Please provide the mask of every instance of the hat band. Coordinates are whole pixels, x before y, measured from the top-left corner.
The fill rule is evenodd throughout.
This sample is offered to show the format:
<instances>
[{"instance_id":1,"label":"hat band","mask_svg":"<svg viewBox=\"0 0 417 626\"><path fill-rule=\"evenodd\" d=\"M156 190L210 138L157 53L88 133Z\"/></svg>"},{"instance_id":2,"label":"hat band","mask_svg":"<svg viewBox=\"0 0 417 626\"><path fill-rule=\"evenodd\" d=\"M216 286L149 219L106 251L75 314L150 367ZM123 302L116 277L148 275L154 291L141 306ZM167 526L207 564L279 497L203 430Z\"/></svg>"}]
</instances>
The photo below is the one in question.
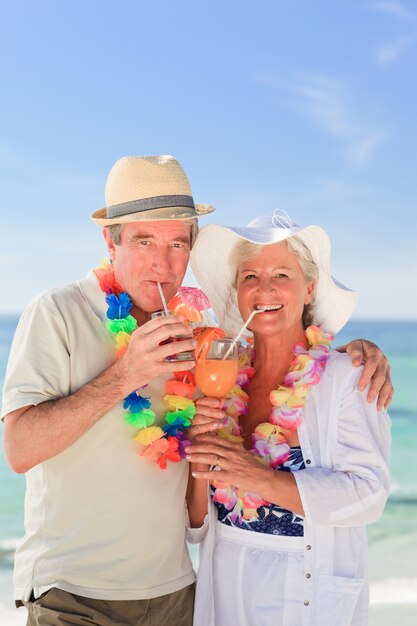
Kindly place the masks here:
<instances>
[{"instance_id":1,"label":"hat band","mask_svg":"<svg viewBox=\"0 0 417 626\"><path fill-rule=\"evenodd\" d=\"M160 208L181 207L195 209L194 202L192 196L186 195L166 195L164 196L158 196L131 201L107 207L106 212L107 218L114 218L129 214L151 210Z\"/></svg>"}]
</instances>

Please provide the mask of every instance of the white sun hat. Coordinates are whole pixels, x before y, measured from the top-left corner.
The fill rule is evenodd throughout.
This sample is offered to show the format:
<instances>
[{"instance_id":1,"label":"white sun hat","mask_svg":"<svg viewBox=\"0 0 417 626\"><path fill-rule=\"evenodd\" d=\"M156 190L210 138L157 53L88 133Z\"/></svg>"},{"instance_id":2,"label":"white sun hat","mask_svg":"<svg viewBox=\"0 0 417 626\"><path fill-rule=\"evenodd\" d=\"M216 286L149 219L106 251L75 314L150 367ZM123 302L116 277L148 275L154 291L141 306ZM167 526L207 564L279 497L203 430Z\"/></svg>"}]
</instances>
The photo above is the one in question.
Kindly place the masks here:
<instances>
[{"instance_id":1,"label":"white sun hat","mask_svg":"<svg viewBox=\"0 0 417 626\"><path fill-rule=\"evenodd\" d=\"M209 225L202 228L191 252L190 260L192 269L201 289L205 292L218 319L220 327L230 336L236 336L242 326L242 319L238 310L234 287L237 268L231 265L229 258L232 250L237 242L244 240L258 244L267 245L282 242L295 235L307 246L318 268L318 278L315 290L314 304L312 309L313 323L320 326L327 332L335 334L344 326L352 314L358 299L357 293L347 288L330 275L330 241L328 235L321 227L313 225L301 228L288 216L276 211L272 214L255 218L245 227L232 227L216 225Z\"/></svg>"}]
</instances>

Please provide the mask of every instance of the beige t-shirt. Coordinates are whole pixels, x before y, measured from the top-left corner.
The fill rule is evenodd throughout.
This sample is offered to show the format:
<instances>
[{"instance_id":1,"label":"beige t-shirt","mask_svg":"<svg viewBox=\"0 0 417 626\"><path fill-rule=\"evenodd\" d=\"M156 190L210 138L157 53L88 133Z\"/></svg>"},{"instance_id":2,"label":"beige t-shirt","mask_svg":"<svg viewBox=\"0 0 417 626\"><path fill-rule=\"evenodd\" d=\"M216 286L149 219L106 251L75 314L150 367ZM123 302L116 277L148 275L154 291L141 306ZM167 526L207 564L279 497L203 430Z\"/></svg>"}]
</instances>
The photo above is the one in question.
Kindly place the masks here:
<instances>
[{"instance_id":1,"label":"beige t-shirt","mask_svg":"<svg viewBox=\"0 0 417 626\"><path fill-rule=\"evenodd\" d=\"M168 462L167 470L161 470L156 463L140 456L141 445L133 440L134 429L124 422L121 402L99 420L69 448L28 471L25 505L25 536L15 556L15 599L28 599L33 588L36 597L52 586L87 597L112 600L148 599L176 591L192 583L195 578L185 541L185 494L189 467L185 461L175 464ZM2 415L27 405L34 405L72 394L114 362L114 346L104 325L107 306L94 274L90 272L82 281L43 294L30 304L20 320L11 349L4 390ZM149 396L159 424L163 421L164 384L168 376L155 379L143 392Z\"/></svg>"}]
</instances>

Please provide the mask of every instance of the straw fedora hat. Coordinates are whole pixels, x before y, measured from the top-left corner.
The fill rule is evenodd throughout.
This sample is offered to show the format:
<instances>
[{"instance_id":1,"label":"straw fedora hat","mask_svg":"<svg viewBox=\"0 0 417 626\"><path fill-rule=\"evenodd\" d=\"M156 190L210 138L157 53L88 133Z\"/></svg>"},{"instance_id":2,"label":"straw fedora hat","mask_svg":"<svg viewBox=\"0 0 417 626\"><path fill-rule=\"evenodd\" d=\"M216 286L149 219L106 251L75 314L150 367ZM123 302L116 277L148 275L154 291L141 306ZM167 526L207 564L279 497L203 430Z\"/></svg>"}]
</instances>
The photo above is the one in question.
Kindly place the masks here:
<instances>
[{"instance_id":1,"label":"straw fedora hat","mask_svg":"<svg viewBox=\"0 0 417 626\"><path fill-rule=\"evenodd\" d=\"M318 278L312 311L314 324L320 325L326 332L336 333L344 326L352 314L357 302L357 294L334 279L330 273L330 240L325 231L319 226L300 227L291 218L276 211L273 215L262 216L252 220L246 227L229 227L217 225L209 225L202 228L191 252L190 263L195 276L200 286L208 297L222 329L230 336L236 336L242 326L242 320L237 305L235 285L236 269L229 260L231 251L238 242L244 240L263 245L267 245L282 242L295 235L307 246L318 268Z\"/></svg>"},{"instance_id":2,"label":"straw fedora hat","mask_svg":"<svg viewBox=\"0 0 417 626\"><path fill-rule=\"evenodd\" d=\"M107 180L105 192L106 206L94 212L91 216L92 220L100 226L105 226L145 220L184 220L197 218L202 215L211 213L215 209L211 205L203 204L194 204L190 186L187 176L179 163L172 155L161 156L129 156L119 159L110 170Z\"/></svg>"}]
</instances>

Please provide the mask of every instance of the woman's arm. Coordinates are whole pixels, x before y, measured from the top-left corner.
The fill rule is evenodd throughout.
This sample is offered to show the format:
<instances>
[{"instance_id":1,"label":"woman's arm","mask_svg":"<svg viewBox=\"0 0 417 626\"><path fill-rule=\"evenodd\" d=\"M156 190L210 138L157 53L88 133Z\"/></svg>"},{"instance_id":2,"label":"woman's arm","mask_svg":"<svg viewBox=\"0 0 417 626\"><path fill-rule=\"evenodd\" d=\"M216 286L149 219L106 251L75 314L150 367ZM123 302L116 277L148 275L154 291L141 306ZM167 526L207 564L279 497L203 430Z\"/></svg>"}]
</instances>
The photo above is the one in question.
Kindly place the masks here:
<instances>
[{"instance_id":1,"label":"woman's arm","mask_svg":"<svg viewBox=\"0 0 417 626\"><path fill-rule=\"evenodd\" d=\"M198 528L202 526L208 511L208 500L207 496L208 480L196 480L193 475L196 472L201 471L209 473L209 463L204 463L192 462L190 465L190 471L186 497L189 520L189 524L191 528ZM196 441L196 438L206 433L211 433L211 440L216 431L223 427L223 421L226 413L220 409L222 401L214 398L203 397L196 400L196 407L197 411L193 419L192 426L188 431L188 439L192 442Z\"/></svg>"},{"instance_id":2,"label":"woman's arm","mask_svg":"<svg viewBox=\"0 0 417 626\"><path fill-rule=\"evenodd\" d=\"M389 494L389 452L391 439L390 432L390 420L385 410L377 411L376 405L367 402L365 389L362 393L356 388L361 372L356 370L352 374L341 403L338 419L336 441L332 449L333 467L330 469L315 467L294 473L307 519L312 523L339 526L353 526L369 524L378 520L382 513Z\"/></svg>"}]
</instances>

